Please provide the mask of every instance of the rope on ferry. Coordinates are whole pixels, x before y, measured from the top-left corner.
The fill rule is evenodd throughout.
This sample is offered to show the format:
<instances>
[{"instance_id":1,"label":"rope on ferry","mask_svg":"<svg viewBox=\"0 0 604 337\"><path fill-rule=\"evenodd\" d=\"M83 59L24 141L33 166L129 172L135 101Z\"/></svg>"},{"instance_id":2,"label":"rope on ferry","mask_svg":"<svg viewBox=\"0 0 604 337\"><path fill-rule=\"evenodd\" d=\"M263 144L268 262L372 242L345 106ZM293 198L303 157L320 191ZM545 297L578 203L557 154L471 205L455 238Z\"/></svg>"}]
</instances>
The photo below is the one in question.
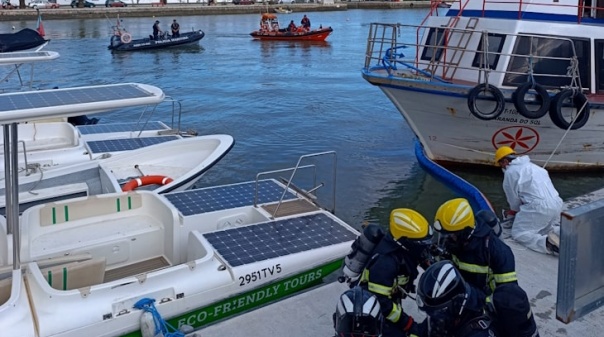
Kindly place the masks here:
<instances>
[{"instance_id":1,"label":"rope on ferry","mask_svg":"<svg viewBox=\"0 0 604 337\"><path fill-rule=\"evenodd\" d=\"M566 75L571 77L571 81L570 88L564 90L572 90L574 96L578 94L583 95L582 91L581 82L577 80L579 72L579 61L576 56L573 56L567 69ZM581 108L574 119L572 119L558 143L543 165L543 168L545 168L554 155L558 150L564 139L570 130L573 130L573 126L578 119L582 113L589 117L589 102L586 98ZM552 108L550 111L550 118L554 108L552 103ZM557 96L563 92L562 91L555 95ZM587 119L584 120L587 122ZM584 110L588 110L587 112Z\"/></svg>"}]
</instances>

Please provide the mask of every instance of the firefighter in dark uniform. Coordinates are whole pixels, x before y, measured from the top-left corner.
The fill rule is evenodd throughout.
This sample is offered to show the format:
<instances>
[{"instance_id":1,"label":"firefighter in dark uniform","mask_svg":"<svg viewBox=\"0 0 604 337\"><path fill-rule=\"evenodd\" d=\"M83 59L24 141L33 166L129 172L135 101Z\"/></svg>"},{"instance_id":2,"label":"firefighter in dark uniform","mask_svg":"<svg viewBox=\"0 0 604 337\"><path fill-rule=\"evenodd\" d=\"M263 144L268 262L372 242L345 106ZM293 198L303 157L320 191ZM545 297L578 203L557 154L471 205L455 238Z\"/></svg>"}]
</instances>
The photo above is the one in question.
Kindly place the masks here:
<instances>
[{"instance_id":1,"label":"firefighter in dark uniform","mask_svg":"<svg viewBox=\"0 0 604 337\"><path fill-rule=\"evenodd\" d=\"M468 201L462 198L456 198L442 204L437 211L434 223L434 230L443 236L445 250L451 254L450 258L459 270L465 281L482 293L486 307L493 313L502 312L517 311L517 315L508 315L496 314L495 321L507 330L516 331L512 334L501 334L502 336L531 337L539 336L526 294L522 288L518 285L513 252L493 231L491 227L483 221L475 221L474 214ZM520 305L515 308L510 308L507 301L501 299L507 297L516 298L512 302Z\"/></svg>"},{"instance_id":2,"label":"firefighter in dark uniform","mask_svg":"<svg viewBox=\"0 0 604 337\"><path fill-rule=\"evenodd\" d=\"M414 292L414 281L418 275L418 264L426 268L429 254L427 252L431 242L431 229L426 219L416 211L405 208L392 210L390 217L389 231L381 240L374 249L374 254L363 271L359 282L360 286L375 294L378 299L384 318L383 337L397 336L417 336L416 332L417 326L412 317L406 314L403 310L401 303L408 293Z\"/></svg>"},{"instance_id":3,"label":"firefighter in dark uniform","mask_svg":"<svg viewBox=\"0 0 604 337\"><path fill-rule=\"evenodd\" d=\"M426 313L426 319L418 326L419 336L424 337L493 337L498 336L492 326L491 318L485 314L482 295L465 281L451 261L443 260L429 266L419 279L416 299L419 309Z\"/></svg>"}]
</instances>

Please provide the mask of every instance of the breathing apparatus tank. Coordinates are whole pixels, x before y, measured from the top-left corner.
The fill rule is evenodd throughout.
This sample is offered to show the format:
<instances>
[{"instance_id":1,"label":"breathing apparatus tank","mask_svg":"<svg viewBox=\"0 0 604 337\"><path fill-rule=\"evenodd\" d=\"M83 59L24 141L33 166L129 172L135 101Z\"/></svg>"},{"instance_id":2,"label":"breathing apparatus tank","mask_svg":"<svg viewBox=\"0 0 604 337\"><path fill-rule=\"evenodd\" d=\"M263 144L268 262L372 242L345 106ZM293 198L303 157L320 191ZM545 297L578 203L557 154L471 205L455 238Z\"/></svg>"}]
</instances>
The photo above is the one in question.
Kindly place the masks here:
<instances>
[{"instance_id":1,"label":"breathing apparatus tank","mask_svg":"<svg viewBox=\"0 0 604 337\"><path fill-rule=\"evenodd\" d=\"M502 228L501 223L495 214L490 210L479 210L475 215L476 222L480 222L484 223L490 227L496 235L496 236L500 236L502 232Z\"/></svg>"},{"instance_id":2,"label":"breathing apparatus tank","mask_svg":"<svg viewBox=\"0 0 604 337\"><path fill-rule=\"evenodd\" d=\"M360 236L355 240L351 246L351 251L345 258L343 269L344 276L338 279L340 282L356 280L373 254L374 249L384 236L385 234L383 230L379 225L373 224L368 224L363 230Z\"/></svg>"}]
</instances>

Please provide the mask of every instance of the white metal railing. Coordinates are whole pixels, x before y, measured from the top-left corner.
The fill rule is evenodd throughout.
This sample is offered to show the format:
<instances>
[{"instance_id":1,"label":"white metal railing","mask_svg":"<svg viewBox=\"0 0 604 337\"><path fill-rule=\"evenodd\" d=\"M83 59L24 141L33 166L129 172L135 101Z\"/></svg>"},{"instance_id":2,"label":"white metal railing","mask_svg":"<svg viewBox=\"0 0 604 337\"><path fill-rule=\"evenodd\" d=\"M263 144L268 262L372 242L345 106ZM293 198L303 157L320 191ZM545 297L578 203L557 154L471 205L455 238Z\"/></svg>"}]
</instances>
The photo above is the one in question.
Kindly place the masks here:
<instances>
[{"instance_id":1,"label":"white metal railing","mask_svg":"<svg viewBox=\"0 0 604 337\"><path fill-rule=\"evenodd\" d=\"M489 32L484 30L452 27L435 27L405 24L371 23L369 31L364 67L365 71L384 70L391 76L412 77L422 80L444 82L452 82L454 79L485 83L490 75L499 74L502 78L509 75L526 76L531 80L535 77L566 78L569 85L565 86L582 90L579 78L578 59L573 41L569 38L532 34L508 34L497 32L496 35L504 37L504 43L508 44L508 38L515 44L522 39L530 46L527 54L519 54L511 52L489 50ZM569 47L571 56L561 57L545 55L535 47L537 43L536 38L563 43ZM534 67L542 60L561 62L566 66L566 73L539 71ZM478 66L469 65L465 62L461 62L461 58L470 56L473 60L476 54L480 55ZM527 71L510 70L508 64L511 62L527 64ZM432 28L432 34L440 33L440 37L427 42L425 36ZM417 36L416 42L401 41L401 36ZM432 55L429 60L419 58L424 51L431 51ZM495 67L491 67L488 61L495 58L499 60ZM482 41L480 50L476 46L477 41ZM459 70L465 71L463 75L457 75Z\"/></svg>"}]
</instances>

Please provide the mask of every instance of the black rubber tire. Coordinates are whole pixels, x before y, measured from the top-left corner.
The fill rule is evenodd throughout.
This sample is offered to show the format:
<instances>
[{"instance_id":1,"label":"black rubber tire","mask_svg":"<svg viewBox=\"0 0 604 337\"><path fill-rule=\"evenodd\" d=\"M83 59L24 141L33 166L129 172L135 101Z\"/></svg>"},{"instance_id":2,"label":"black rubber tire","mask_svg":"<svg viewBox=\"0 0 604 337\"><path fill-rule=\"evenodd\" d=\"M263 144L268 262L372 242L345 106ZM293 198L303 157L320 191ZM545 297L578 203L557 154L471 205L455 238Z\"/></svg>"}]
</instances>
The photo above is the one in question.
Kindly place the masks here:
<instances>
[{"instance_id":1,"label":"black rubber tire","mask_svg":"<svg viewBox=\"0 0 604 337\"><path fill-rule=\"evenodd\" d=\"M505 98L502 92L496 87L490 84L488 85L483 83L478 85L471 89L468 95L467 101L470 112L477 118L483 120L491 120L496 118L500 116L503 111L505 107ZM487 113L480 111L476 105L476 102L482 92L490 92L493 100L497 103L494 109ZM484 95L479 99L485 99Z\"/></svg>"},{"instance_id":2,"label":"black rubber tire","mask_svg":"<svg viewBox=\"0 0 604 337\"><path fill-rule=\"evenodd\" d=\"M528 82L519 86L512 95L512 101L518 113L527 118L532 119L538 119L546 115L550 107L550 102L551 100L548 92L544 87L536 83L535 84ZM540 103L538 110L530 110L525 102L524 98L530 89L533 89L537 94L536 101Z\"/></svg>"},{"instance_id":3,"label":"black rubber tire","mask_svg":"<svg viewBox=\"0 0 604 337\"><path fill-rule=\"evenodd\" d=\"M567 120L562 114L562 110L564 103L567 99L572 99L574 108L578 111L586 104L584 109L572 126L570 130L575 130L584 126L588 121L590 113L590 106L586 96L582 93L577 93L575 94L573 90L567 89L556 94L553 98L550 107L550 112L549 110L550 117L553 123L560 128L565 130L569 128L571 121Z\"/></svg>"}]
</instances>

